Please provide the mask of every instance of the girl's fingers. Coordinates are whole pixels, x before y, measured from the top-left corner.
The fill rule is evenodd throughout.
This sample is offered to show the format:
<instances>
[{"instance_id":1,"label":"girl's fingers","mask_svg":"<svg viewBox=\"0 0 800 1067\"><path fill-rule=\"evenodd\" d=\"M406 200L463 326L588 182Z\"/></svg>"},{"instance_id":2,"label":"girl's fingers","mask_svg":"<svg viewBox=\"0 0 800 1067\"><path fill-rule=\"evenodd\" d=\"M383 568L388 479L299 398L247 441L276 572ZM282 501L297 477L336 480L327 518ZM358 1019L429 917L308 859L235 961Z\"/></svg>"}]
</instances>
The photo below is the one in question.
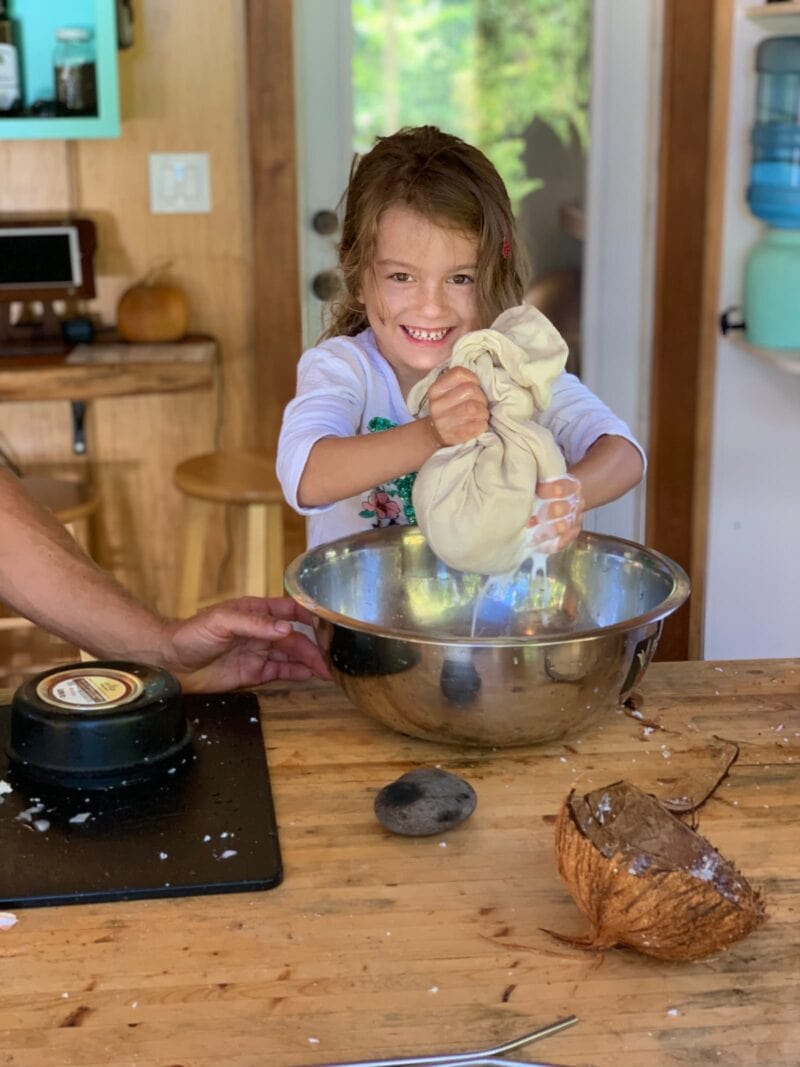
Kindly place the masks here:
<instances>
[{"instance_id":1,"label":"girl's fingers","mask_svg":"<svg viewBox=\"0 0 800 1067\"><path fill-rule=\"evenodd\" d=\"M541 501L538 505L536 511L536 517L540 523L544 523L567 516L574 511L574 505L569 499L561 498L557 498L552 500Z\"/></svg>"},{"instance_id":2,"label":"girl's fingers","mask_svg":"<svg viewBox=\"0 0 800 1067\"><path fill-rule=\"evenodd\" d=\"M440 417L446 414L457 415L472 411L478 411L488 416L489 406L485 394L477 387L467 387L447 393L438 399L432 399L430 406L431 414Z\"/></svg>"},{"instance_id":3,"label":"girl's fingers","mask_svg":"<svg viewBox=\"0 0 800 1067\"><path fill-rule=\"evenodd\" d=\"M448 368L429 389L429 398L439 397L465 384L473 385L480 388L477 375L463 367Z\"/></svg>"},{"instance_id":4,"label":"girl's fingers","mask_svg":"<svg viewBox=\"0 0 800 1067\"><path fill-rule=\"evenodd\" d=\"M430 396L430 415L436 435L445 445L454 445L469 441L485 431L489 423L489 409L488 400L476 381L458 382L453 388L437 397Z\"/></svg>"},{"instance_id":5,"label":"girl's fingers","mask_svg":"<svg viewBox=\"0 0 800 1067\"><path fill-rule=\"evenodd\" d=\"M536 488L537 496L543 499L552 499L567 498L581 495L582 489L580 481L574 475L566 474L557 477L539 481Z\"/></svg>"}]
</instances>

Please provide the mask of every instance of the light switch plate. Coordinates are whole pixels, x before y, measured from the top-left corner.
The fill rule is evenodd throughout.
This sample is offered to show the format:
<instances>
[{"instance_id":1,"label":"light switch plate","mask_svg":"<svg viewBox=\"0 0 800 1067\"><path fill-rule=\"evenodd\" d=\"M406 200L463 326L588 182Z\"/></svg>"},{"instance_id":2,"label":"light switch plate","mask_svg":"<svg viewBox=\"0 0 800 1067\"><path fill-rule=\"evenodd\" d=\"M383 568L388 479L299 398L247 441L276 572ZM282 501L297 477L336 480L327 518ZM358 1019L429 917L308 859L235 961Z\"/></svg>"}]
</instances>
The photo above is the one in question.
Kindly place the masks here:
<instances>
[{"instance_id":1,"label":"light switch plate","mask_svg":"<svg viewBox=\"0 0 800 1067\"><path fill-rule=\"evenodd\" d=\"M208 152L191 153L153 153L149 154L150 212L155 213L206 213L211 211L211 196L209 162Z\"/></svg>"}]
</instances>

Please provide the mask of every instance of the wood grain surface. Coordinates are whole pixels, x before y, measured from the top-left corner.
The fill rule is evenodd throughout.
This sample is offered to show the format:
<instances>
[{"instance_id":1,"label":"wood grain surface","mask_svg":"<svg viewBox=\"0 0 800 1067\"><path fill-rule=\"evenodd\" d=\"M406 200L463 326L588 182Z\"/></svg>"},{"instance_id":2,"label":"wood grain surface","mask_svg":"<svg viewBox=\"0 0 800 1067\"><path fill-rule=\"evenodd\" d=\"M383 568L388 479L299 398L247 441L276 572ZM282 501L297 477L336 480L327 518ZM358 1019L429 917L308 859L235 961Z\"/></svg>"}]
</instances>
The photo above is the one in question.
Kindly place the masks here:
<instances>
[{"instance_id":1,"label":"wood grain surface","mask_svg":"<svg viewBox=\"0 0 800 1067\"><path fill-rule=\"evenodd\" d=\"M92 358L84 362L69 362L25 357L4 359L0 366L0 401L88 400L104 397L209 389L213 383L217 343L210 339L192 341L166 345L94 345L89 350Z\"/></svg>"},{"instance_id":2,"label":"wood grain surface","mask_svg":"<svg viewBox=\"0 0 800 1067\"><path fill-rule=\"evenodd\" d=\"M641 721L622 709L571 742L513 750L471 750L418 741L388 731L354 711L332 685L275 686L264 691L261 704L285 865L284 885L263 893L17 911L18 924L0 935L0 1064L18 1067L282 1067L480 1048L575 1012L579 1025L513 1057L579 1067L795 1066L800 1058L800 965L798 819L800 812L800 661L652 664L642 687ZM553 854L553 820L571 787L586 790L624 778L659 794L702 764L716 735L738 742L740 757L700 814L699 830L765 893L768 924L724 953L690 964L660 962L623 949L592 955L556 942L541 929L583 933L583 919L557 876ZM371 810L377 789L417 766L440 766L466 778L477 791L478 809L464 825L439 837L399 838L380 828Z\"/></svg>"}]
</instances>

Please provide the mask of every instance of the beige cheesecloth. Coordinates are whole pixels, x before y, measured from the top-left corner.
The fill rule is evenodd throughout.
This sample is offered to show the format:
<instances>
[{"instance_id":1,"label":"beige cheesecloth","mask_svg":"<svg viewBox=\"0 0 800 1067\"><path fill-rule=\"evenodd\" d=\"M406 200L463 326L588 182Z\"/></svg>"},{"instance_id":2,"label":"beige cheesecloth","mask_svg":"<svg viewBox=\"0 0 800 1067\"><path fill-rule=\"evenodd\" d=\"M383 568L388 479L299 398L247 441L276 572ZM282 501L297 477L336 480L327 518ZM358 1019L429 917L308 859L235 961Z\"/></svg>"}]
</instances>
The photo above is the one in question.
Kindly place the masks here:
<instances>
[{"instance_id":1,"label":"beige cheesecloth","mask_svg":"<svg viewBox=\"0 0 800 1067\"><path fill-rule=\"evenodd\" d=\"M533 307L523 305L503 312L488 329L471 332L457 342L448 362L432 371L412 388L406 401L412 414L421 417L428 413L427 393L432 383L449 367L463 366L476 374L490 402L489 430L468 442L440 449L420 468L413 489L413 502L419 525L434 553L452 568L496 575L515 570L530 552L526 542L527 527L534 508L536 482L565 474L565 460L550 431L534 422L534 413L550 404L552 383L564 367L568 352L566 343L546 317Z\"/></svg>"}]
</instances>

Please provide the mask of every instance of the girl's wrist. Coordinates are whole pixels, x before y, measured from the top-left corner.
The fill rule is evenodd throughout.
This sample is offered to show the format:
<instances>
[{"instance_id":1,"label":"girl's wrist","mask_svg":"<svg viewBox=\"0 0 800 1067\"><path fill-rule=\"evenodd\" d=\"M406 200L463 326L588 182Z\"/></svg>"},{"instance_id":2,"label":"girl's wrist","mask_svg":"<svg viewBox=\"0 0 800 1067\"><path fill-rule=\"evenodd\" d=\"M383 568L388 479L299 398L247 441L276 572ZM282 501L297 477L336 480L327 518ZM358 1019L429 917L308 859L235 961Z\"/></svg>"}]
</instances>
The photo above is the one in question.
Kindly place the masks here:
<instances>
[{"instance_id":1,"label":"girl's wrist","mask_svg":"<svg viewBox=\"0 0 800 1067\"><path fill-rule=\"evenodd\" d=\"M427 416L421 421L426 424L426 427L430 438L431 438L435 445L436 450L447 447L447 445L440 435L431 416Z\"/></svg>"}]
</instances>

